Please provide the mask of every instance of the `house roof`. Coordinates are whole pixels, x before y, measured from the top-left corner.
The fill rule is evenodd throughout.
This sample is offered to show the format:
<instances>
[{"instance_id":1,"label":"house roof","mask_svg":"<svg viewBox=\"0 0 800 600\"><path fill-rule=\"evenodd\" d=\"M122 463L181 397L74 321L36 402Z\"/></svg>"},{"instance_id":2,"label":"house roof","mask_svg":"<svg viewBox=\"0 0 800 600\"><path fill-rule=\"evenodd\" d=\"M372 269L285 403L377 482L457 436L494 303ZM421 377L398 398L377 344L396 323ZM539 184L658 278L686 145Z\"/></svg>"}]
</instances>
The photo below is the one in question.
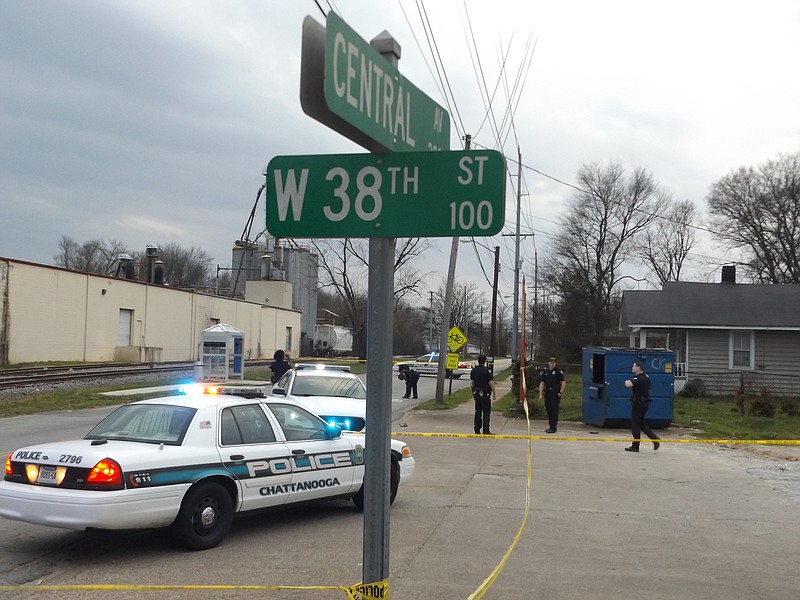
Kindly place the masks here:
<instances>
[{"instance_id":1,"label":"house roof","mask_svg":"<svg viewBox=\"0 0 800 600\"><path fill-rule=\"evenodd\" d=\"M651 328L731 328L800 330L800 284L758 284L666 282L662 290L624 291L620 318L620 329Z\"/></svg>"}]
</instances>

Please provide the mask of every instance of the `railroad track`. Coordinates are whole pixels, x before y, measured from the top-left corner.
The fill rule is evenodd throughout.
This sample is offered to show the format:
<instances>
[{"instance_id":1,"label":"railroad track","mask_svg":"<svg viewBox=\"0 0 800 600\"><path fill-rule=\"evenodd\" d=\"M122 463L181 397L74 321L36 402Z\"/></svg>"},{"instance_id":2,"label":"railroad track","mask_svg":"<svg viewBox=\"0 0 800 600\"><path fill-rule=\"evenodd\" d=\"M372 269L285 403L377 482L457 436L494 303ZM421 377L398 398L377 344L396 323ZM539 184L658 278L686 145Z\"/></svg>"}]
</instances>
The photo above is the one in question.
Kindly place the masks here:
<instances>
[{"instance_id":1,"label":"railroad track","mask_svg":"<svg viewBox=\"0 0 800 600\"><path fill-rule=\"evenodd\" d=\"M168 378L174 374L193 370L194 362L171 362L167 363L105 363L83 364L56 366L30 367L16 369L0 370L0 389L20 388L37 385L54 384L65 382L118 379L129 377L160 375ZM272 361L246 361L246 367L257 367L269 365Z\"/></svg>"}]
</instances>

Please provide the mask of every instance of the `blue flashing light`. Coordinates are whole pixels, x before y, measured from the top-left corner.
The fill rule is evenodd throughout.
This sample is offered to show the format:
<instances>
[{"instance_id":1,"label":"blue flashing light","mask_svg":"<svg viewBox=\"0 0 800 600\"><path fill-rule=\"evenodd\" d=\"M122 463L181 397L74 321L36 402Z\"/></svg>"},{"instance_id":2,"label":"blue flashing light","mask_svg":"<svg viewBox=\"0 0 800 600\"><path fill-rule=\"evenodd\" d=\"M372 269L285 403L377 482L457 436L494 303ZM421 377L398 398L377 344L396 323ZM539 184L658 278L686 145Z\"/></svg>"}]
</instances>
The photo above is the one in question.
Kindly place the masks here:
<instances>
[{"instance_id":1,"label":"blue flashing light","mask_svg":"<svg viewBox=\"0 0 800 600\"><path fill-rule=\"evenodd\" d=\"M190 395L212 394L216 394L220 393L220 388L216 386L205 385L200 383L190 383L179 386L178 390L179 394Z\"/></svg>"},{"instance_id":2,"label":"blue flashing light","mask_svg":"<svg viewBox=\"0 0 800 600\"><path fill-rule=\"evenodd\" d=\"M196 383L191 383L187 384L181 385L178 389L179 394L189 395L202 394L204 390L204 386L200 384Z\"/></svg>"}]
</instances>

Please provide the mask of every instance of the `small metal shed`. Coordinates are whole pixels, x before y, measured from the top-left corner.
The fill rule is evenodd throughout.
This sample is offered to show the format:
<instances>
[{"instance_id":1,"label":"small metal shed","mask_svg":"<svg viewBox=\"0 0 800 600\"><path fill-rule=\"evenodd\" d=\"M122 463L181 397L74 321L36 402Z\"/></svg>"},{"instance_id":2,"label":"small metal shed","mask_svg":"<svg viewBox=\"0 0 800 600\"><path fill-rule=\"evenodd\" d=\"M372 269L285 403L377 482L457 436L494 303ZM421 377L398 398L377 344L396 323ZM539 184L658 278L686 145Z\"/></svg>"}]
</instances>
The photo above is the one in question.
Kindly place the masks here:
<instances>
[{"instance_id":1,"label":"small metal shed","mask_svg":"<svg viewBox=\"0 0 800 600\"><path fill-rule=\"evenodd\" d=\"M244 339L243 332L227 324L217 324L204 329L201 334L200 355L204 380L215 380L244 379L244 361L243 357Z\"/></svg>"}]
</instances>

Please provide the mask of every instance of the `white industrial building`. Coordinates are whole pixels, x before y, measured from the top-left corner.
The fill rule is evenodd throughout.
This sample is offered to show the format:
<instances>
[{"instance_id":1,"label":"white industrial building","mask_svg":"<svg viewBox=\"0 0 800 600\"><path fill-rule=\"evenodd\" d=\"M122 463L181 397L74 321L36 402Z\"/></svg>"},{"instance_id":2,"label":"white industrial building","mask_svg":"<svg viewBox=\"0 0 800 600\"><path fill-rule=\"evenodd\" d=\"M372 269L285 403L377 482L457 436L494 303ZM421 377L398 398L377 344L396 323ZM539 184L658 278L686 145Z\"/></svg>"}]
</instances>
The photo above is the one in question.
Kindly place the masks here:
<instances>
[{"instance_id":1,"label":"white industrial building","mask_svg":"<svg viewBox=\"0 0 800 600\"><path fill-rule=\"evenodd\" d=\"M230 298L122 278L73 271L53 266L0 257L0 364L55 361L98 362L115 361L140 362L193 361L198 359L200 336L203 329L216 324L229 324L244 333L244 359L271 358L276 349L281 348L294 356L300 355L302 311L292 308L293 285L285 280L258 280L245 282L244 299Z\"/></svg>"}]
</instances>

